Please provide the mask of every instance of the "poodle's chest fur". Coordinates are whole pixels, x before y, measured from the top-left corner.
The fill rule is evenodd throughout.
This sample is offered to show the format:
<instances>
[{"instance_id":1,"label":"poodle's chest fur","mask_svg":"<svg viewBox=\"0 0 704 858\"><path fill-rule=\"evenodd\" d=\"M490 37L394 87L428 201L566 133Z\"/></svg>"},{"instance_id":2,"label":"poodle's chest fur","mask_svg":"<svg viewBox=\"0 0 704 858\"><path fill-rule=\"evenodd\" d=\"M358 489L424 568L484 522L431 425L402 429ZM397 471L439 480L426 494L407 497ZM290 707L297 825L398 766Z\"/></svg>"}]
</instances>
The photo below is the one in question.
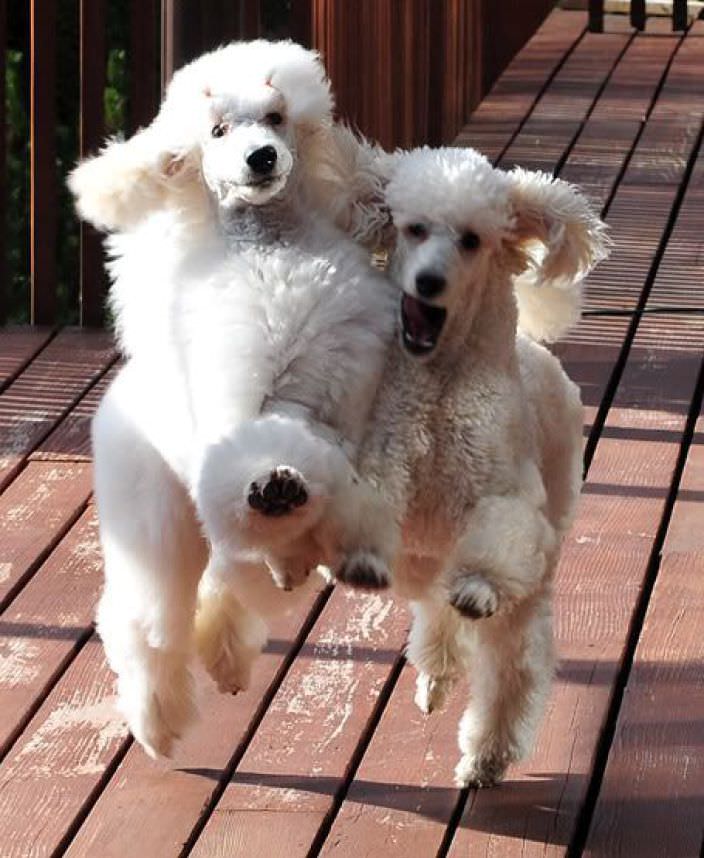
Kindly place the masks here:
<instances>
[{"instance_id":1,"label":"poodle's chest fur","mask_svg":"<svg viewBox=\"0 0 704 858\"><path fill-rule=\"evenodd\" d=\"M462 531L479 497L484 494L489 483L500 491L510 489L515 454L509 439L516 431L514 411L506 406L507 392L515 381L480 365L442 367L417 362L395 347L391 354L372 420L372 429L364 443L360 467L365 477L371 480L393 505L402 523L404 552L419 555L442 555Z\"/></svg>"}]
</instances>

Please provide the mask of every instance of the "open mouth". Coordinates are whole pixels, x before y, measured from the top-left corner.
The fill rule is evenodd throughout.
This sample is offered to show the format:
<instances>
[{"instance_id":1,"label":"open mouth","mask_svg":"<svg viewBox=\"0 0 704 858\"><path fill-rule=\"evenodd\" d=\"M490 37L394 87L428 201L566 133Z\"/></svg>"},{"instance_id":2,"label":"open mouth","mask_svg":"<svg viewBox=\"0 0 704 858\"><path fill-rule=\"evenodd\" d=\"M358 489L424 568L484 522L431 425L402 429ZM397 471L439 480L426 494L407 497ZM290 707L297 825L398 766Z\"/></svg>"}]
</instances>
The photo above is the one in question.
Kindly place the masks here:
<instances>
[{"instance_id":1,"label":"open mouth","mask_svg":"<svg viewBox=\"0 0 704 858\"><path fill-rule=\"evenodd\" d=\"M419 355L429 353L435 348L441 333L447 314L444 308L431 305L421 301L405 293L402 298L401 307L402 339L404 347L410 352Z\"/></svg>"}]
</instances>

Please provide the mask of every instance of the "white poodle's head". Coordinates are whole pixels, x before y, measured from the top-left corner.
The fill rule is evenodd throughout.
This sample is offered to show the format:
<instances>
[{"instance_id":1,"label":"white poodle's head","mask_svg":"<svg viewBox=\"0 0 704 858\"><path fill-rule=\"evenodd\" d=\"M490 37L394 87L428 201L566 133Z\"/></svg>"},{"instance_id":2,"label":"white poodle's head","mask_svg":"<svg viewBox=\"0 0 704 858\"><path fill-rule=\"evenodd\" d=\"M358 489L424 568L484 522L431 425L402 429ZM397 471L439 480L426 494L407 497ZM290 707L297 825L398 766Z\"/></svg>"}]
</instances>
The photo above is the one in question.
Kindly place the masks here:
<instances>
[{"instance_id":1,"label":"white poodle's head","mask_svg":"<svg viewBox=\"0 0 704 858\"><path fill-rule=\"evenodd\" d=\"M502 288L509 280L531 268L535 270L535 283L570 288L605 254L604 227L582 194L566 183L542 174L515 170L509 173L494 168L486 158L470 148L422 148L398 156L386 195L399 236L392 269L403 290L401 310L402 341L409 353L430 356L449 328L469 330L475 321L485 290ZM513 313L513 296L509 288L506 312Z\"/></svg>"},{"instance_id":2,"label":"white poodle's head","mask_svg":"<svg viewBox=\"0 0 704 858\"><path fill-rule=\"evenodd\" d=\"M331 126L332 99L328 81L318 55L293 43L257 41L232 44L202 56L175 74L155 121L128 141L112 141L100 155L81 163L68 180L81 216L104 229L127 229L150 212L169 204L184 208L205 206L209 198L222 208L265 204L282 193L294 173L298 159L312 131Z\"/></svg>"}]
</instances>

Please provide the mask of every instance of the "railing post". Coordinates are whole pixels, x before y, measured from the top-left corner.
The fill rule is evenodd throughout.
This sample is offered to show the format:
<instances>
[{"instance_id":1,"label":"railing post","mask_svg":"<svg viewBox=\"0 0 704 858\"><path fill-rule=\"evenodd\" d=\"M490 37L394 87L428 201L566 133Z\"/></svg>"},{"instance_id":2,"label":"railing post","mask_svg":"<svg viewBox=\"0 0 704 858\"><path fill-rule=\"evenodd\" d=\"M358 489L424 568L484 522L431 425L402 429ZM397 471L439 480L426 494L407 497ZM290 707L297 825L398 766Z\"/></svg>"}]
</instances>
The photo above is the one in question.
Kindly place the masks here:
<instances>
[{"instance_id":1,"label":"railing post","mask_svg":"<svg viewBox=\"0 0 704 858\"><path fill-rule=\"evenodd\" d=\"M674 0L673 5L673 30L683 30L687 28L688 18L687 0Z\"/></svg>"},{"instance_id":2,"label":"railing post","mask_svg":"<svg viewBox=\"0 0 704 858\"><path fill-rule=\"evenodd\" d=\"M159 28L161 7L160 0L131 0L130 8L129 81L129 133L134 133L138 128L147 126L155 116L159 104L160 90L160 81L158 75Z\"/></svg>"},{"instance_id":3,"label":"railing post","mask_svg":"<svg viewBox=\"0 0 704 858\"><path fill-rule=\"evenodd\" d=\"M0 143L0 325L4 322L7 316L7 310L8 292L6 282L7 263L6 258L6 231L7 227L6 213L7 177L5 100L5 76L7 33L7 12L5 0L0 0Z\"/></svg>"},{"instance_id":4,"label":"railing post","mask_svg":"<svg viewBox=\"0 0 704 858\"><path fill-rule=\"evenodd\" d=\"M102 141L105 131L103 102L106 79L106 5L105 0L80 0L80 41L79 45L80 69L80 156L85 157L95 151ZM100 326L104 316L105 278L101 237L91 225L82 221L80 237L80 322L82 326Z\"/></svg>"},{"instance_id":5,"label":"railing post","mask_svg":"<svg viewBox=\"0 0 704 858\"><path fill-rule=\"evenodd\" d=\"M645 30L646 24L646 7L645 0L631 0L630 11L630 18L632 26L639 31Z\"/></svg>"},{"instance_id":6,"label":"railing post","mask_svg":"<svg viewBox=\"0 0 704 858\"><path fill-rule=\"evenodd\" d=\"M30 0L30 147L31 151L30 214L31 320L33 324L53 324L56 320L57 295L56 290L56 214L57 192L56 159L56 5L55 0Z\"/></svg>"},{"instance_id":7,"label":"railing post","mask_svg":"<svg viewBox=\"0 0 704 858\"><path fill-rule=\"evenodd\" d=\"M589 23L588 27L591 32L599 33L603 32L604 18L604 0L589 0Z\"/></svg>"}]
</instances>

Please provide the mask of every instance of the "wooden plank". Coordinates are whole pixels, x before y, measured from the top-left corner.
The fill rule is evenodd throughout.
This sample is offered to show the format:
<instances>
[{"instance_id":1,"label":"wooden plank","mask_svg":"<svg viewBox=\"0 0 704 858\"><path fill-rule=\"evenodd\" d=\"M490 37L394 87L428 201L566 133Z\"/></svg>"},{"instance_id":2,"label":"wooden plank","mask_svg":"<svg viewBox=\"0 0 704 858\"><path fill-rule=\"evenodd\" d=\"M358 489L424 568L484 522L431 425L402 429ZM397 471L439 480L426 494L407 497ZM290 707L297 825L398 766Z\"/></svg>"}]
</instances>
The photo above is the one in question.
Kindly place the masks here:
<instances>
[{"instance_id":1,"label":"wooden plank","mask_svg":"<svg viewBox=\"0 0 704 858\"><path fill-rule=\"evenodd\" d=\"M122 364L118 363L110 368L80 400L33 453L29 456L31 461L57 461L92 462L91 433L91 423L95 412L106 391L120 370Z\"/></svg>"},{"instance_id":2,"label":"wooden plank","mask_svg":"<svg viewBox=\"0 0 704 858\"><path fill-rule=\"evenodd\" d=\"M4 756L8 748L45 696L45 689L53 683L77 648L84 643L92 628L93 617L100 586L101 561L95 512L92 506L84 513L0 620L0 757Z\"/></svg>"},{"instance_id":3,"label":"wooden plank","mask_svg":"<svg viewBox=\"0 0 704 858\"><path fill-rule=\"evenodd\" d=\"M0 497L0 611L4 610L12 599L81 513L89 497L92 485L92 469L87 464L32 462Z\"/></svg>"},{"instance_id":4,"label":"wooden plank","mask_svg":"<svg viewBox=\"0 0 704 858\"><path fill-rule=\"evenodd\" d=\"M332 807L335 795L343 785L357 745L363 737L376 702L392 672L405 637L407 617L403 606L386 596L356 594L339 588L335 592L270 706L254 738L195 845L193 856L233 855L265 855L274 858L306 855Z\"/></svg>"},{"instance_id":5,"label":"wooden plank","mask_svg":"<svg viewBox=\"0 0 704 858\"><path fill-rule=\"evenodd\" d=\"M79 54L80 74L79 141L80 154L82 158L94 153L103 141L105 134L104 109L103 103L106 78L106 0L80 0L79 14L80 22ZM89 224L83 221L80 226L80 325L93 327L102 325L104 296L107 282L104 270L102 236Z\"/></svg>"},{"instance_id":6,"label":"wooden plank","mask_svg":"<svg viewBox=\"0 0 704 858\"><path fill-rule=\"evenodd\" d=\"M538 97L572 47L584 34L584 16L578 13L555 10L511 63L490 92L479 105L454 141L454 145L476 147L492 160L496 160L507 146L525 119L530 113Z\"/></svg>"},{"instance_id":7,"label":"wooden plank","mask_svg":"<svg viewBox=\"0 0 704 858\"><path fill-rule=\"evenodd\" d=\"M7 327L0 330L0 393L16 378L47 343L52 336L52 330L48 328L42 328L20 326L16 327Z\"/></svg>"},{"instance_id":8,"label":"wooden plank","mask_svg":"<svg viewBox=\"0 0 704 858\"><path fill-rule=\"evenodd\" d=\"M469 692L464 683L456 688L447 710L431 717L424 716L414 703L416 673L414 668L405 667L344 802L321 851L324 856L357 856L363 858L436 855L457 802L459 793L453 782L453 769L458 754L452 750L456 743L457 727Z\"/></svg>"},{"instance_id":9,"label":"wooden plank","mask_svg":"<svg viewBox=\"0 0 704 858\"><path fill-rule=\"evenodd\" d=\"M637 138L655 103L657 88L674 52L680 44L680 37L664 35L655 39L649 34L637 36L629 46L596 104L566 162L560 173L561 178L579 185L601 208L606 204ZM653 19L653 26L659 31L663 29L666 19Z\"/></svg>"},{"instance_id":10,"label":"wooden plank","mask_svg":"<svg viewBox=\"0 0 704 858\"><path fill-rule=\"evenodd\" d=\"M272 623L270 641L255 667L250 690L235 697L219 694L211 682L201 675L199 682L199 698L201 719L176 748L173 760L156 762L146 756L141 748L135 745L130 749L68 850L70 857L101 855L105 858L121 858L133 850L135 831L140 831L140 847L143 854L157 856L178 855L203 809L208 803L220 780L227 777L225 770L257 721L259 708L277 686L279 674L311 612L319 607L318 589L303 598L294 599L292 606Z\"/></svg>"},{"instance_id":11,"label":"wooden plank","mask_svg":"<svg viewBox=\"0 0 704 858\"><path fill-rule=\"evenodd\" d=\"M628 31L600 34L587 33L577 46L559 71L512 143L501 157L500 166L506 170L518 165L531 169L551 171L579 131L603 85L632 37L632 32Z\"/></svg>"},{"instance_id":12,"label":"wooden plank","mask_svg":"<svg viewBox=\"0 0 704 858\"><path fill-rule=\"evenodd\" d=\"M523 855L564 855L571 840L593 766L595 749L608 710L612 687L621 661L632 613L645 577L677 459L681 439L700 364L700 353L672 351L654 331L647 330L659 320L644 318L639 328L627 367L595 453L581 501L577 522L567 538L556 580L556 633L561 663L548 712L542 726L535 753L526 763L512 768L502 791L480 791L468 806L449 853L452 857L507 853L509 837L517 838L516 849ZM672 319L671 335L676 336L679 319Z\"/></svg>"},{"instance_id":13,"label":"wooden plank","mask_svg":"<svg viewBox=\"0 0 704 858\"><path fill-rule=\"evenodd\" d=\"M696 856L702 844L702 786L704 782L704 701L702 667L704 660L704 640L701 631L704 621L704 534L701 527L701 501L704 496L704 418L699 419L673 515L656 581L635 654L584 855Z\"/></svg>"},{"instance_id":14,"label":"wooden plank","mask_svg":"<svg viewBox=\"0 0 704 858\"><path fill-rule=\"evenodd\" d=\"M117 357L110 334L67 329L58 334L27 368L0 396L0 426L3 430L0 445L0 489L4 489L20 470L26 458L43 440Z\"/></svg>"},{"instance_id":15,"label":"wooden plank","mask_svg":"<svg viewBox=\"0 0 704 858\"><path fill-rule=\"evenodd\" d=\"M57 192L55 123L56 113L55 97L56 73L56 0L30 0L30 71L31 81L30 136L31 161L30 216L31 323L44 325L55 323L57 301L56 288L56 228Z\"/></svg>"},{"instance_id":16,"label":"wooden plank","mask_svg":"<svg viewBox=\"0 0 704 858\"><path fill-rule=\"evenodd\" d=\"M114 678L104 662L100 643L94 636L86 645L79 658L69 667L61 683L56 686L0 767L0 841L3 845L3 858L25 858L29 855L49 855L60 849L64 836L81 812L86 801L93 791L99 789L108 765L128 739L125 727L114 706Z\"/></svg>"}]
</instances>

